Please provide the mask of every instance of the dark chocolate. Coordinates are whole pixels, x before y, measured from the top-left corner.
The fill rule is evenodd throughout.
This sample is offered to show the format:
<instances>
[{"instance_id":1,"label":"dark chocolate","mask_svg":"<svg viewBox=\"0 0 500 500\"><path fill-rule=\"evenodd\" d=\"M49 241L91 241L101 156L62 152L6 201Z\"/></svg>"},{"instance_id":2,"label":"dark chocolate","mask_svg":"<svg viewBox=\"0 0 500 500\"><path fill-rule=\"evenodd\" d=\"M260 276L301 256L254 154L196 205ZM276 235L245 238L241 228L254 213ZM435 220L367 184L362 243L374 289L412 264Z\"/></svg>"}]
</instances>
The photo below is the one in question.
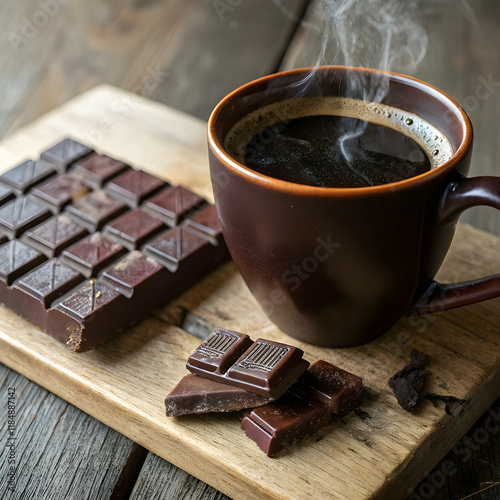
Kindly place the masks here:
<instances>
[{"instance_id":1,"label":"dark chocolate","mask_svg":"<svg viewBox=\"0 0 500 500\"><path fill-rule=\"evenodd\" d=\"M143 320L151 310L164 305L195 284L229 257L221 234L207 238L204 231L191 231L177 226L169 230L160 219L145 211L143 205L134 210L129 209L168 186L166 182L147 173L134 171L123 162L93 153L88 147L67 139L43 154L47 161L26 162L4 173L0 181L0 301L55 338L67 343L74 351L87 351ZM185 224L207 203L203 200L187 214ZM97 231L101 229L106 232L106 236Z\"/></svg>"},{"instance_id":2,"label":"dark chocolate","mask_svg":"<svg viewBox=\"0 0 500 500\"><path fill-rule=\"evenodd\" d=\"M270 403L270 399L233 386L213 381L193 374L190 374L183 377L180 381L165 399L166 415L170 417L191 414L197 414L213 412L227 412L236 411L248 408L255 408Z\"/></svg>"},{"instance_id":3,"label":"dark chocolate","mask_svg":"<svg viewBox=\"0 0 500 500\"><path fill-rule=\"evenodd\" d=\"M41 158L57 164L64 169L76 161L91 153L92 149L72 139L68 138L58 143L42 153Z\"/></svg>"},{"instance_id":4,"label":"dark chocolate","mask_svg":"<svg viewBox=\"0 0 500 500\"><path fill-rule=\"evenodd\" d=\"M419 399L421 391L427 377L431 373L423 369L429 362L428 357L414 348L411 353L411 361L389 379L388 384L393 390L399 405L404 409L409 412L413 411Z\"/></svg>"},{"instance_id":5,"label":"dark chocolate","mask_svg":"<svg viewBox=\"0 0 500 500\"><path fill-rule=\"evenodd\" d=\"M65 211L80 224L92 232L100 229L108 222L126 211L127 207L115 199L109 196L103 191L97 190L69 205Z\"/></svg>"},{"instance_id":6,"label":"dark chocolate","mask_svg":"<svg viewBox=\"0 0 500 500\"><path fill-rule=\"evenodd\" d=\"M144 207L153 215L161 219L170 227L174 227L190 213L192 212L195 207L198 207L205 202L203 198L189 190L179 186L165 190L151 198L145 203Z\"/></svg>"},{"instance_id":7,"label":"dark chocolate","mask_svg":"<svg viewBox=\"0 0 500 500\"><path fill-rule=\"evenodd\" d=\"M125 163L105 155L101 155L94 153L75 163L73 172L77 176L86 184L93 189L101 189L106 182L129 168Z\"/></svg>"},{"instance_id":8,"label":"dark chocolate","mask_svg":"<svg viewBox=\"0 0 500 500\"><path fill-rule=\"evenodd\" d=\"M310 364L302 359L303 351L293 346L263 339L259 339L243 352L239 358L233 361L235 356L232 343L228 343L224 350L216 354L222 358L214 364L212 359L215 355L211 354L210 346L219 340L221 333L216 329L189 358L186 366L193 373L223 383L236 386L263 396L275 399L281 396L305 371ZM219 371L213 370L216 365ZM224 359L227 354L228 360Z\"/></svg>"},{"instance_id":9,"label":"dark chocolate","mask_svg":"<svg viewBox=\"0 0 500 500\"><path fill-rule=\"evenodd\" d=\"M105 233L126 247L130 250L134 250L165 228L164 224L158 219L150 215L141 209L136 209L127 213L106 226Z\"/></svg>"},{"instance_id":10,"label":"dark chocolate","mask_svg":"<svg viewBox=\"0 0 500 500\"><path fill-rule=\"evenodd\" d=\"M20 194L26 193L31 188L37 184L57 173L54 164L44 160L35 161L29 160L11 169L0 176L0 181L6 184Z\"/></svg>"},{"instance_id":11,"label":"dark chocolate","mask_svg":"<svg viewBox=\"0 0 500 500\"><path fill-rule=\"evenodd\" d=\"M12 285L13 281L29 271L44 261L45 257L39 252L31 248L22 242L17 240L12 240L0 246L0 279L8 285Z\"/></svg>"},{"instance_id":12,"label":"dark chocolate","mask_svg":"<svg viewBox=\"0 0 500 500\"><path fill-rule=\"evenodd\" d=\"M88 278L94 276L106 266L125 253L125 248L121 245L111 240L100 233L95 233L80 241L64 251L61 258L65 263L74 268Z\"/></svg>"},{"instance_id":13,"label":"dark chocolate","mask_svg":"<svg viewBox=\"0 0 500 500\"><path fill-rule=\"evenodd\" d=\"M59 256L62 250L80 239L87 234L86 230L72 221L67 215L62 214L53 217L30 230L25 233L23 237L30 245L49 257Z\"/></svg>"},{"instance_id":14,"label":"dark chocolate","mask_svg":"<svg viewBox=\"0 0 500 500\"><path fill-rule=\"evenodd\" d=\"M19 196L0 207L0 230L12 238L17 237L27 230L50 217L50 211L38 200L30 196Z\"/></svg>"},{"instance_id":15,"label":"dark chocolate","mask_svg":"<svg viewBox=\"0 0 500 500\"><path fill-rule=\"evenodd\" d=\"M310 366L304 375L279 399L266 405L244 413L241 425L247 436L254 440L261 449L269 456L274 456L283 450L312 435L332 421L353 411L361 402L363 386L362 379L325 361L320 360Z\"/></svg>"},{"instance_id":16,"label":"dark chocolate","mask_svg":"<svg viewBox=\"0 0 500 500\"><path fill-rule=\"evenodd\" d=\"M167 185L166 182L148 173L141 170L130 170L109 182L106 189L113 197L133 208L137 208L146 198L152 195Z\"/></svg>"},{"instance_id":17,"label":"dark chocolate","mask_svg":"<svg viewBox=\"0 0 500 500\"><path fill-rule=\"evenodd\" d=\"M82 197L88 192L88 187L83 184L79 179L72 175L68 174L63 174L48 180L32 189L31 193L49 205L53 211L58 212L69 203Z\"/></svg>"}]
</instances>

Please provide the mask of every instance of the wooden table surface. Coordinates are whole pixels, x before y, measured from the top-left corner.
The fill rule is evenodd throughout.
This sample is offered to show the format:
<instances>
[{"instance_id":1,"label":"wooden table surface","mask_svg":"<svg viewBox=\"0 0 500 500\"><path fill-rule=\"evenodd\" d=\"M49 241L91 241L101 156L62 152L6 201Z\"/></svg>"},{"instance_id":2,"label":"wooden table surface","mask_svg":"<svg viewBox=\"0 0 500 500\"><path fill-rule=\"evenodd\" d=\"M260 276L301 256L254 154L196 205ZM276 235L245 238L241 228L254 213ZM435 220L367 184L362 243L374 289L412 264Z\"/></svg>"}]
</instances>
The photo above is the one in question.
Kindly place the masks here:
<instances>
[{"instance_id":1,"label":"wooden table surface","mask_svg":"<svg viewBox=\"0 0 500 500\"><path fill-rule=\"evenodd\" d=\"M242 83L277 70L315 64L318 51L318 27L324 19L321 3L314 0L169 0L129 0L105 2L94 0L5 0L0 7L0 68L0 138L98 83L111 83L205 119L219 99ZM13 371L0 364L1 429L6 432L8 388L15 388L17 399L17 432L22 438L17 449L20 467L16 493L4 498L51 499L105 499L109 498L160 499L221 499L227 497L160 458ZM476 135L472 175L500 175L499 115L500 111L500 67L498 58L500 38L500 4L494 0L474 0L469 11L464 1L444 0L440 2L423 1L419 17L429 36L428 54L413 74L444 90L462 104L473 120ZM500 496L500 433L484 432L491 414L500 415L500 398L435 469L431 470L410 498L497 500ZM473 209L464 216L465 221L500 236L500 214L490 209ZM2 492L6 491L7 448L1 447ZM450 461L455 472L444 477L441 471ZM401 492L402 500L410 492Z\"/></svg>"}]
</instances>

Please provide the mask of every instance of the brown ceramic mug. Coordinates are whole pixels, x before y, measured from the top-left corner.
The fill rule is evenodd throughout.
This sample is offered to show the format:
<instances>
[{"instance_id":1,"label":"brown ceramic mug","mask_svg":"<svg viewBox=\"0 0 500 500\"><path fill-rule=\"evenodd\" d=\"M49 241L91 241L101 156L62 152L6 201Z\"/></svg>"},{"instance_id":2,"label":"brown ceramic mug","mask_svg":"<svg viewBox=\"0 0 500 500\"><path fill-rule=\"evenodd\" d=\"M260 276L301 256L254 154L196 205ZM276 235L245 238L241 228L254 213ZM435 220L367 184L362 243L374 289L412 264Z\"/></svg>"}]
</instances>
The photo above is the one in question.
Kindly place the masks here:
<instances>
[{"instance_id":1,"label":"brown ceramic mug","mask_svg":"<svg viewBox=\"0 0 500 500\"><path fill-rule=\"evenodd\" d=\"M440 311L500 296L500 275L454 284L436 283L434 278L446 255L454 234L457 220L463 210L478 205L488 205L500 209L500 177L468 178L473 138L472 126L465 112L448 96L436 88L410 77L367 69L330 66L315 70L299 69L271 75L249 83L234 91L220 102L211 115L208 126L210 165L215 200L224 236L233 259L251 291L273 323L289 335L308 343L334 347L350 346L371 341L386 331L405 314L423 314ZM265 176L243 165L241 154L251 137L263 128L299 116L337 113L370 121L400 130L416 140L430 156L440 158L431 170L415 177L376 186L353 188L326 188L297 184ZM380 103L345 96L346 83L353 79L364 81L379 77L385 79L386 94Z\"/></svg>"}]
</instances>

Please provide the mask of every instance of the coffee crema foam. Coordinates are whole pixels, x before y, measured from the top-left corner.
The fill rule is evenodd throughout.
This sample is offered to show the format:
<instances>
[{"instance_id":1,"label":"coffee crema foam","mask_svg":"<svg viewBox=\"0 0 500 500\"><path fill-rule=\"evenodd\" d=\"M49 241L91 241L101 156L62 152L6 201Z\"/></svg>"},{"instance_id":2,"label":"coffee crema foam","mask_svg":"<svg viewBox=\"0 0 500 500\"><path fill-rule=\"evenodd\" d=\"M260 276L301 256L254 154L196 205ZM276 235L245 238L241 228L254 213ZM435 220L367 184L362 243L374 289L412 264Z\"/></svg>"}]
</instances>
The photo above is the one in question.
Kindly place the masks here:
<instances>
[{"instance_id":1,"label":"coffee crema foam","mask_svg":"<svg viewBox=\"0 0 500 500\"><path fill-rule=\"evenodd\" d=\"M380 103L376 103L352 98L331 96L329 97L302 97L273 103L262 107L250 113L237 122L226 135L224 142L224 148L231 157L240 163L245 164L244 157L246 148L253 137L265 129L279 123L307 116L326 115L340 116L359 119L388 127L400 132L414 140L427 154L431 162L431 168L436 168L448 161L454 154L451 144L444 134L432 124L413 113Z\"/></svg>"}]
</instances>

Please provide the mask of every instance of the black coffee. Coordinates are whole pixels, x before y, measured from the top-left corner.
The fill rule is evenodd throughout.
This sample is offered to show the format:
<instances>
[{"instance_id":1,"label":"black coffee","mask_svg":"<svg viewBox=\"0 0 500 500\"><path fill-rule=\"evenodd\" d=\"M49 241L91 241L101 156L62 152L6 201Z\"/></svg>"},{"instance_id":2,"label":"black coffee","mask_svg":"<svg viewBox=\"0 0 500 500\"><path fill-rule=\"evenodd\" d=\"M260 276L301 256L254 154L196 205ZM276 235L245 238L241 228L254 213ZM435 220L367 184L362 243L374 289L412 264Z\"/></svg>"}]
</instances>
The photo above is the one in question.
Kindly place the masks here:
<instances>
[{"instance_id":1,"label":"black coffee","mask_svg":"<svg viewBox=\"0 0 500 500\"><path fill-rule=\"evenodd\" d=\"M244 160L248 167L265 175L295 183L325 187L363 187L384 184L410 178L430 170L431 162L424 150L411 138L391 128L354 118L326 115L297 118L265 128L253 137L246 148Z\"/></svg>"}]
</instances>

